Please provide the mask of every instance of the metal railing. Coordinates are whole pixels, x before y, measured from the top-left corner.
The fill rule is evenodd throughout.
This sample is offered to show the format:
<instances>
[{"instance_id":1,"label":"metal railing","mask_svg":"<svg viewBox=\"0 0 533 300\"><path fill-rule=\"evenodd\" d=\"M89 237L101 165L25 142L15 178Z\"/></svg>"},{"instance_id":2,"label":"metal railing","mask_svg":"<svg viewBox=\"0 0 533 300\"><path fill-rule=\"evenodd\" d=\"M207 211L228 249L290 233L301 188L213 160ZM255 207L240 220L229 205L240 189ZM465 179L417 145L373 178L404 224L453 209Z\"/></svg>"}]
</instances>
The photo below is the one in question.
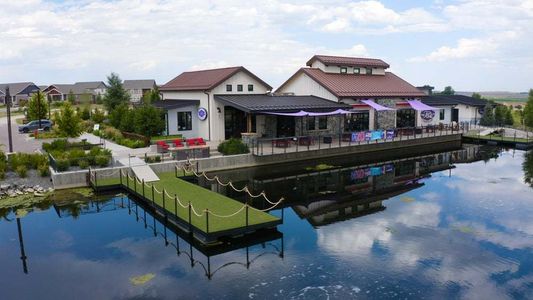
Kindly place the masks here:
<instances>
[{"instance_id":1,"label":"metal railing","mask_svg":"<svg viewBox=\"0 0 533 300\"><path fill-rule=\"evenodd\" d=\"M414 127L398 128L383 130L375 130L339 133L335 134L325 134L283 137L277 138L260 138L252 141L250 148L253 155L260 156L264 156L289 153L333 148L348 147L363 145L401 141L457 134L461 134L467 132L471 129L471 125L467 123L460 123L462 124L448 125L443 124Z\"/></svg>"}]
</instances>

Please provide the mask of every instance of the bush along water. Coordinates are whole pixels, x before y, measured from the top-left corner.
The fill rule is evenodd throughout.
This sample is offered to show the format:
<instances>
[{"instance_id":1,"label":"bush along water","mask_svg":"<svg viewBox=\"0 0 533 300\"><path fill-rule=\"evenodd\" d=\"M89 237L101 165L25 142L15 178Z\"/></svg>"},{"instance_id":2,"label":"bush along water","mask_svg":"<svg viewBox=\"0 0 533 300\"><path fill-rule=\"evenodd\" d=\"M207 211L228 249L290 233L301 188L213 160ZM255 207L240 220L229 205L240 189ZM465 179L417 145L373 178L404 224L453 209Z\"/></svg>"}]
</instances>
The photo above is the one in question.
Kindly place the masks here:
<instances>
[{"instance_id":1,"label":"bush along water","mask_svg":"<svg viewBox=\"0 0 533 300\"><path fill-rule=\"evenodd\" d=\"M229 155L244 154L249 153L249 149L247 145L243 143L240 139L231 138L231 139L225 141L219 144L218 149L217 147L218 152L219 152L225 155Z\"/></svg>"},{"instance_id":2,"label":"bush along water","mask_svg":"<svg viewBox=\"0 0 533 300\"><path fill-rule=\"evenodd\" d=\"M38 170L40 175L44 177L49 175L49 171L46 175L39 171L42 168L48 170L49 162L46 155L38 153L15 153L10 155L8 160L4 152L0 151L0 179L5 179L5 176L8 171L16 172L19 177L24 178L27 176L28 170Z\"/></svg>"},{"instance_id":3,"label":"bush along water","mask_svg":"<svg viewBox=\"0 0 533 300\"><path fill-rule=\"evenodd\" d=\"M88 144L83 142L71 143L65 140L57 140L51 143L47 143L43 144L43 149L47 151L52 157L55 163L55 169L58 171L66 171L73 167L78 167L81 169L85 169L91 166L105 167L109 165L112 155L110 150Z\"/></svg>"}]
</instances>

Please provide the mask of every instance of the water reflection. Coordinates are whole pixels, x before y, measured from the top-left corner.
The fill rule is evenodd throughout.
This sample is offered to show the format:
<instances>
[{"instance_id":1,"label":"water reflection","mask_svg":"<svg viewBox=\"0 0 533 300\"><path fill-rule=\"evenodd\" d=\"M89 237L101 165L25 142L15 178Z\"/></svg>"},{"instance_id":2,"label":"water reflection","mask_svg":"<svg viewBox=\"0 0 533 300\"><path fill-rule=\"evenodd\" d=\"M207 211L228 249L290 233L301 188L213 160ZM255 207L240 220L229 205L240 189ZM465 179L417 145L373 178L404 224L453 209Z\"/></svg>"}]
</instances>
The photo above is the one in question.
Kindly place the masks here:
<instances>
[{"instance_id":1,"label":"water reflection","mask_svg":"<svg viewBox=\"0 0 533 300\"><path fill-rule=\"evenodd\" d=\"M523 170L524 174L524 181L532 187L533 187L533 150L531 150L526 153L524 157L524 161L522 165Z\"/></svg>"}]
</instances>

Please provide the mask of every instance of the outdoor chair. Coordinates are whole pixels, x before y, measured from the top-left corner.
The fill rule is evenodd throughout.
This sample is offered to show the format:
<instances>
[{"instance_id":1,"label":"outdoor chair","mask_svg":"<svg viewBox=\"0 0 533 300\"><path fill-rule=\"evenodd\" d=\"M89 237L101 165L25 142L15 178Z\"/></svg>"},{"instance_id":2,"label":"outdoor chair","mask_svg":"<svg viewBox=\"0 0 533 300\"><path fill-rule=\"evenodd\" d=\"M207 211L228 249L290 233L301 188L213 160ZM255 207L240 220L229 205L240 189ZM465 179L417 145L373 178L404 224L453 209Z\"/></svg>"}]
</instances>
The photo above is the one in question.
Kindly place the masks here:
<instances>
[{"instance_id":1,"label":"outdoor chair","mask_svg":"<svg viewBox=\"0 0 533 300\"><path fill-rule=\"evenodd\" d=\"M198 145L197 144L197 140L194 138L190 138L192 139L188 139L186 140L188 148L189 147Z\"/></svg>"},{"instance_id":2,"label":"outdoor chair","mask_svg":"<svg viewBox=\"0 0 533 300\"><path fill-rule=\"evenodd\" d=\"M163 153L167 152L170 147L166 142L162 141L157 141L159 142L156 142L158 150L158 152Z\"/></svg>"},{"instance_id":3,"label":"outdoor chair","mask_svg":"<svg viewBox=\"0 0 533 300\"><path fill-rule=\"evenodd\" d=\"M197 141L197 145L206 145L206 143L203 139L203 138L200 137L196 139Z\"/></svg>"},{"instance_id":4,"label":"outdoor chair","mask_svg":"<svg viewBox=\"0 0 533 300\"><path fill-rule=\"evenodd\" d=\"M184 147L183 142L181 139L175 139L173 142L174 146L177 148Z\"/></svg>"}]
</instances>

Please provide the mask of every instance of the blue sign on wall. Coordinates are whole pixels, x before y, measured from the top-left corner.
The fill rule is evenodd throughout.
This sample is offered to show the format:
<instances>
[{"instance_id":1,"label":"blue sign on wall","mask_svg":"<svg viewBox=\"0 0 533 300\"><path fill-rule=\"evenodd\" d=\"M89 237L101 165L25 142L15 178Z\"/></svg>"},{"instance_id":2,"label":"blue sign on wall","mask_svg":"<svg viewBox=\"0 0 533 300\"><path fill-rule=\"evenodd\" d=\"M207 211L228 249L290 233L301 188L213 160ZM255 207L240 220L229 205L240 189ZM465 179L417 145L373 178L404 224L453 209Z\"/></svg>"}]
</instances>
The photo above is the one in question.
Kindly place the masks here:
<instances>
[{"instance_id":1,"label":"blue sign on wall","mask_svg":"<svg viewBox=\"0 0 533 300\"><path fill-rule=\"evenodd\" d=\"M202 107L201 106L198 110L197 114L198 118L202 121L206 120L208 116L208 113L206 109Z\"/></svg>"}]
</instances>

